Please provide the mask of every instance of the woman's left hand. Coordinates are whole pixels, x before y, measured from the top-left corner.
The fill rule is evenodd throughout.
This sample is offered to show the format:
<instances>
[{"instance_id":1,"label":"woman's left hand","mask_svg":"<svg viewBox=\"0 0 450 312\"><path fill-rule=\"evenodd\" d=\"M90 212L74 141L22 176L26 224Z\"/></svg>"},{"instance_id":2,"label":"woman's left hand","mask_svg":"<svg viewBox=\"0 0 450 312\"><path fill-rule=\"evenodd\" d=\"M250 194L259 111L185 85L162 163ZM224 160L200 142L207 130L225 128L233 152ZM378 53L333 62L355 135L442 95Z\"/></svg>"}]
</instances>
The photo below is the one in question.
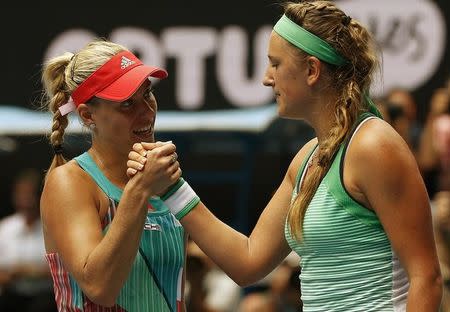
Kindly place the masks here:
<instances>
[{"instance_id":1,"label":"woman's left hand","mask_svg":"<svg viewBox=\"0 0 450 312\"><path fill-rule=\"evenodd\" d=\"M127 162L127 176L130 178L134 176L137 172L143 169L147 160L147 151L165 144L172 141L167 142L163 142L157 141L159 142L151 143L144 142L140 143L136 143L133 145L133 149L128 155L129 160ZM172 156L174 162L177 161L178 156L175 151Z\"/></svg>"}]
</instances>

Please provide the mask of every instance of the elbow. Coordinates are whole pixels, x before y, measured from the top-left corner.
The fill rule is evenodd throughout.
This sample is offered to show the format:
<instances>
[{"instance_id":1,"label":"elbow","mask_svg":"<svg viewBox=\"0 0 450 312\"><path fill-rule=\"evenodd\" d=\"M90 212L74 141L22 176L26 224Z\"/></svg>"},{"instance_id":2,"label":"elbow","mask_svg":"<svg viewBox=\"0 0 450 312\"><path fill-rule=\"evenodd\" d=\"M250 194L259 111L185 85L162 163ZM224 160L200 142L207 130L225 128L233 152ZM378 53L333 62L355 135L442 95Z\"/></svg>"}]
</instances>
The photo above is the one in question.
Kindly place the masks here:
<instances>
[{"instance_id":1,"label":"elbow","mask_svg":"<svg viewBox=\"0 0 450 312\"><path fill-rule=\"evenodd\" d=\"M414 293L417 292L424 293L424 289L428 297L435 302L440 302L442 298L444 284L442 276L439 269L435 269L434 272L426 276L423 276L419 278L412 278L410 281L410 291L412 287L415 289Z\"/></svg>"},{"instance_id":2,"label":"elbow","mask_svg":"<svg viewBox=\"0 0 450 312\"><path fill-rule=\"evenodd\" d=\"M79 279L78 278L79 285L82 289L83 293L88 297L91 302L102 307L112 307L116 305L116 301L119 295L121 289L123 285L116 280L109 274L106 271L100 274L100 270L94 268L90 268L86 264L83 269L82 273Z\"/></svg>"},{"instance_id":3,"label":"elbow","mask_svg":"<svg viewBox=\"0 0 450 312\"><path fill-rule=\"evenodd\" d=\"M432 288L433 289L434 289L439 296L442 296L444 284L442 275L439 268L438 267L435 271L435 272L430 278L430 284Z\"/></svg>"},{"instance_id":4,"label":"elbow","mask_svg":"<svg viewBox=\"0 0 450 312\"><path fill-rule=\"evenodd\" d=\"M430 290L430 296L435 299L436 302L442 302L443 294L443 290L444 285L442 277L440 275L438 276L432 280Z\"/></svg>"},{"instance_id":5,"label":"elbow","mask_svg":"<svg viewBox=\"0 0 450 312\"><path fill-rule=\"evenodd\" d=\"M243 288L244 287L251 286L253 285L265 277L270 272L258 263L254 261L253 262L246 258L246 261L242 261L240 265L233 270L225 271L226 274L238 285Z\"/></svg>"},{"instance_id":6,"label":"elbow","mask_svg":"<svg viewBox=\"0 0 450 312\"><path fill-rule=\"evenodd\" d=\"M441 275L442 274L438 274L433 280L433 286L436 291L436 296L437 296L442 299L444 284L443 279Z\"/></svg>"},{"instance_id":7,"label":"elbow","mask_svg":"<svg viewBox=\"0 0 450 312\"><path fill-rule=\"evenodd\" d=\"M110 291L111 290L106 287L92 286L87 288L84 292L85 294L93 303L103 307L111 307L115 306L117 297L117 295Z\"/></svg>"},{"instance_id":8,"label":"elbow","mask_svg":"<svg viewBox=\"0 0 450 312\"><path fill-rule=\"evenodd\" d=\"M241 278L232 278L235 283L240 287L242 288L246 287L250 285L249 281L246 280Z\"/></svg>"},{"instance_id":9,"label":"elbow","mask_svg":"<svg viewBox=\"0 0 450 312\"><path fill-rule=\"evenodd\" d=\"M238 274L234 276L229 275L235 283L242 288L250 286L257 282L259 279L251 275L239 274Z\"/></svg>"},{"instance_id":10,"label":"elbow","mask_svg":"<svg viewBox=\"0 0 450 312\"><path fill-rule=\"evenodd\" d=\"M106 282L92 282L92 280L85 283L82 287L83 292L89 299L93 303L103 307L111 307L115 306L117 298L119 294L120 290L115 290L111 288L111 285Z\"/></svg>"},{"instance_id":11,"label":"elbow","mask_svg":"<svg viewBox=\"0 0 450 312\"><path fill-rule=\"evenodd\" d=\"M253 285L255 282L250 281L246 280L235 280L235 282L239 287L243 288Z\"/></svg>"}]
</instances>

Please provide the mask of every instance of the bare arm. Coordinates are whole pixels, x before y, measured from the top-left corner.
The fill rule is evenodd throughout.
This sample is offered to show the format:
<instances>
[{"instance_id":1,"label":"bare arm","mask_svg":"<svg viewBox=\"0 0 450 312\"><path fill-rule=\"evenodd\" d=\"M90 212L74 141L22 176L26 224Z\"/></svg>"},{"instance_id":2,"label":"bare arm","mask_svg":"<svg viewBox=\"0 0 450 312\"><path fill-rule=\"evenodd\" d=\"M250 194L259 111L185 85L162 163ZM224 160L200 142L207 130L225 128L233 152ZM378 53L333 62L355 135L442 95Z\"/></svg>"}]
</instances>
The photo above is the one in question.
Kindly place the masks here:
<instances>
[{"instance_id":1,"label":"bare arm","mask_svg":"<svg viewBox=\"0 0 450 312\"><path fill-rule=\"evenodd\" d=\"M349 149L347 162L352 164L349 174L354 180L357 187L364 196L364 201L369 208L373 209L379 218L401 263L407 272L410 283L407 306L407 311L438 311L440 305L442 293L442 284L439 266L433 234L430 204L428 196L416 162L407 145L391 127L379 120L373 120L364 125L355 137Z\"/></svg>"},{"instance_id":2,"label":"bare arm","mask_svg":"<svg viewBox=\"0 0 450 312\"><path fill-rule=\"evenodd\" d=\"M149 196L161 192L179 178L174 173L169 155L174 151L175 147L166 145L155 151L149 152L148 161L143 171L135 175L125 186L121 200L114 218L105 234L102 230L99 212L108 204L90 177L73 162L57 168L50 173L46 182L41 200L41 211L47 252L58 252L62 259L66 268L74 277L84 292L93 302L105 306L114 305L116 298L128 275L136 255L147 211L146 203Z\"/></svg>"},{"instance_id":3,"label":"bare arm","mask_svg":"<svg viewBox=\"0 0 450 312\"><path fill-rule=\"evenodd\" d=\"M243 235L215 217L202 202L180 221L192 238L205 253L227 274L239 285L244 286L255 282L269 273L286 257L290 250L284 236L284 228L292 194L293 187L298 168L305 155L312 147L315 142L310 142L299 152L293 160L281 184L261 215L255 227L249 237Z\"/></svg>"}]
</instances>

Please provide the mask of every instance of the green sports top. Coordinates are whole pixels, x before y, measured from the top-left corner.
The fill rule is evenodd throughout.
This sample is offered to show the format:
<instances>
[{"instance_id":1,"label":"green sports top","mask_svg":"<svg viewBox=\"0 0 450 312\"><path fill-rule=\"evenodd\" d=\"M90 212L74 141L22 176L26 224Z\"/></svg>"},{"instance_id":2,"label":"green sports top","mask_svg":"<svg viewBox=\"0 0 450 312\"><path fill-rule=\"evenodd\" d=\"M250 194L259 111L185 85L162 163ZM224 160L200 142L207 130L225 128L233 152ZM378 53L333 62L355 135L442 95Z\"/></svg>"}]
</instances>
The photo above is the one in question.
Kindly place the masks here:
<instances>
[{"instance_id":1,"label":"green sports top","mask_svg":"<svg viewBox=\"0 0 450 312\"><path fill-rule=\"evenodd\" d=\"M180 311L182 302L182 280L184 264L184 231L180 223L169 211L160 198L150 198L147 205L154 208L147 213L146 220L142 234L139 249L128 277L113 307L103 307L94 303L84 294L74 278L65 270L63 261L57 253L47 254L46 258L49 263L54 283L55 297L59 311L72 311L76 312L85 311L118 311L141 312L155 311L159 312L170 311ZM113 219L123 191L110 182L103 174L87 152L81 155L75 158L78 163L93 179L109 199L110 204L108 212L102 222L104 233L108 230L109 226Z\"/></svg>"},{"instance_id":2,"label":"green sports top","mask_svg":"<svg viewBox=\"0 0 450 312\"><path fill-rule=\"evenodd\" d=\"M343 185L343 166L345 154L351 140L346 140L339 148L328 172L321 182L306 212L303 225L303 237L301 242L294 240L286 221L285 234L288 244L300 257L301 275L301 296L305 312L362 312L392 312L405 311L409 282L405 271L401 265L376 214L363 206L351 197ZM306 172L308 163L317 147L317 144L300 166L292 196L292 202L296 197ZM368 113L364 113L355 124L351 138L364 122L375 117Z\"/></svg>"}]
</instances>

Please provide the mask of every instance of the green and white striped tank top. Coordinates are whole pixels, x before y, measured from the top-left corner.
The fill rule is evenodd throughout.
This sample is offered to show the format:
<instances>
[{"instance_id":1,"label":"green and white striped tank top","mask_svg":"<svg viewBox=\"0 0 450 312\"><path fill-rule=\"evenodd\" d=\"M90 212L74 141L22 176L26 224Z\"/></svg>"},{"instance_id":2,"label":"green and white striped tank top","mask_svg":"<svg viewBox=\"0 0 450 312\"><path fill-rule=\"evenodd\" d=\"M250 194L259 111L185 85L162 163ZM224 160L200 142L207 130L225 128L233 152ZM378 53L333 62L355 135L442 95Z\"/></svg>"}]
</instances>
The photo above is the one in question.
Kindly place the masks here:
<instances>
[{"instance_id":1,"label":"green and white striped tank top","mask_svg":"<svg viewBox=\"0 0 450 312\"><path fill-rule=\"evenodd\" d=\"M355 201L344 188L342 174L344 157L350 141L341 145L328 172L320 184L305 214L302 242L296 241L290 233L288 222L286 222L285 233L288 244L301 258L300 264L302 269L300 275L302 300L305 312L392 312L405 311L409 284L407 276L392 248L387 236L376 214ZM296 196L306 171L306 165L310 160L317 146L316 146L300 167L292 197L292 202ZM354 128L354 134L362 123L373 117L364 113L358 120Z\"/></svg>"}]
</instances>

